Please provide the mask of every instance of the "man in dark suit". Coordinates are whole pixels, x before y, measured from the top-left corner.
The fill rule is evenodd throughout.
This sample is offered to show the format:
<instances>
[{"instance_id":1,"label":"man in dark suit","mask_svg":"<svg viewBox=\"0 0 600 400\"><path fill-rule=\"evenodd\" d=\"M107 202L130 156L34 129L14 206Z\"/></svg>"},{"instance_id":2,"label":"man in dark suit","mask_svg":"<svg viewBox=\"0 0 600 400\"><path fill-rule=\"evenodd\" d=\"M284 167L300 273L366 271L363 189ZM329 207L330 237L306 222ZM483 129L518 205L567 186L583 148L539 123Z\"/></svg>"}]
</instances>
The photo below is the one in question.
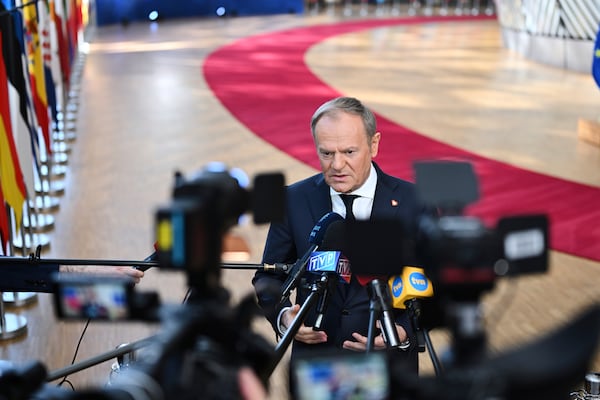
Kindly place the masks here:
<instances>
[{"instance_id":1,"label":"man in dark suit","mask_svg":"<svg viewBox=\"0 0 600 400\"><path fill-rule=\"evenodd\" d=\"M372 160L377 155L382 133L377 132L375 115L356 98L341 97L326 102L316 110L311 121L311 129L321 166L323 172L291 185L287 189L286 219L281 223L273 223L270 227L263 255L263 263L293 263L309 249L309 235L316 223L323 215L333 211L345 217L360 220L384 219L400 221L409 232L416 231L418 216L424 211L417 202L414 185L384 173ZM322 330L314 330L315 312L311 311L295 335L292 356L303 350L321 350L335 348L356 351L366 351L370 300L367 289L353 276L349 284L339 282L333 292L323 319ZM279 298L269 289L276 285L281 286L287 276L270 272L257 272L253 280L259 303L277 333L282 336L292 322L309 293L304 288L297 288L296 305L278 306ZM396 328L404 351L398 357L405 357L414 371L418 370L418 350L407 315L397 313ZM383 349L387 347L380 333L374 340L373 349ZM356 196L348 211L343 198L345 194Z\"/></svg>"}]
</instances>

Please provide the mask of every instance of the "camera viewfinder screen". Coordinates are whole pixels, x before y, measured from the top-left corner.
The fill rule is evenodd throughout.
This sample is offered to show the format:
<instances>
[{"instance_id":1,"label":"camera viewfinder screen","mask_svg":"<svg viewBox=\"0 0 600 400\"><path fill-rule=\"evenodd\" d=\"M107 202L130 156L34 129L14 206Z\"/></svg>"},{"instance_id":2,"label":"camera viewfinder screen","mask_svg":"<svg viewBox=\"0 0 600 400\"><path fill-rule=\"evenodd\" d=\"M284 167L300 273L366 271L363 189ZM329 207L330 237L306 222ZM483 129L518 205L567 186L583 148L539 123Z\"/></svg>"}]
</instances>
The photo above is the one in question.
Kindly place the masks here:
<instances>
[{"instance_id":1,"label":"camera viewfinder screen","mask_svg":"<svg viewBox=\"0 0 600 400\"><path fill-rule=\"evenodd\" d=\"M389 374L385 357L381 354L375 353L373 354L347 355L334 355L330 357L319 357L303 358L295 361L292 371L294 375L294 392L296 400L338 400L347 399L380 400L388 399L390 394Z\"/></svg>"},{"instance_id":2,"label":"camera viewfinder screen","mask_svg":"<svg viewBox=\"0 0 600 400\"><path fill-rule=\"evenodd\" d=\"M126 319L128 316L128 286L118 283L103 283L83 284L71 283L60 285L59 292L61 313L64 318L83 319L96 319L117 320Z\"/></svg>"}]
</instances>

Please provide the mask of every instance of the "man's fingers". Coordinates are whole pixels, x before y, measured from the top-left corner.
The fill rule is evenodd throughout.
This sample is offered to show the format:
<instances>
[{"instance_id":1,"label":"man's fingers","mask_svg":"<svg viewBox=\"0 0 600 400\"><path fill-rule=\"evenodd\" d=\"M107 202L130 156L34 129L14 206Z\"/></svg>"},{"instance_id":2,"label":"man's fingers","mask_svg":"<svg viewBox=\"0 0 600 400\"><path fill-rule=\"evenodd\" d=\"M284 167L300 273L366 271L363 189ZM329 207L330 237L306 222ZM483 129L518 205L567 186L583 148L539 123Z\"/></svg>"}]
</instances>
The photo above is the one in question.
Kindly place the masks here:
<instances>
[{"instance_id":1,"label":"man's fingers","mask_svg":"<svg viewBox=\"0 0 600 400\"><path fill-rule=\"evenodd\" d=\"M368 337L359 334L355 332L352 335L355 341L348 340L343 343L343 348L354 351L366 351L368 342ZM386 347L384 340L382 335L379 335L374 339L373 346L374 349L382 349Z\"/></svg>"},{"instance_id":2,"label":"man's fingers","mask_svg":"<svg viewBox=\"0 0 600 400\"><path fill-rule=\"evenodd\" d=\"M366 351L366 346L363 344L359 342L355 342L348 340L343 343L343 348L345 349L359 352Z\"/></svg>"},{"instance_id":3,"label":"man's fingers","mask_svg":"<svg viewBox=\"0 0 600 400\"><path fill-rule=\"evenodd\" d=\"M304 343L309 344L323 343L327 341L327 334L322 331L314 331L311 327L307 327L304 325L302 325L295 337L296 340Z\"/></svg>"},{"instance_id":4,"label":"man's fingers","mask_svg":"<svg viewBox=\"0 0 600 400\"><path fill-rule=\"evenodd\" d=\"M357 333L353 333L352 335L357 342L361 343L366 345L368 338L365 336L361 335Z\"/></svg>"}]
</instances>

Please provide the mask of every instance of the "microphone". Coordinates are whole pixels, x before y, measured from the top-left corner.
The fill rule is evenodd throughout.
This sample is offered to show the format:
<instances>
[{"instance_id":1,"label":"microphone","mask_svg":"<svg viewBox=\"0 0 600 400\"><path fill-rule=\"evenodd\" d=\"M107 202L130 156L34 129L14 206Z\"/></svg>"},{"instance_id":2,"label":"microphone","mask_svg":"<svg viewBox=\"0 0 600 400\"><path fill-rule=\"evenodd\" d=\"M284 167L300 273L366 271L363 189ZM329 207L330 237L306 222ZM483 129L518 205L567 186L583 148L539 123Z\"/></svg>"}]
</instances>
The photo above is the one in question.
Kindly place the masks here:
<instances>
[{"instance_id":1,"label":"microphone","mask_svg":"<svg viewBox=\"0 0 600 400\"><path fill-rule=\"evenodd\" d=\"M325 285L320 295L316 310L317 317L313 326L313 330L321 330L323 320L331 295L335 290L337 281L349 284L351 277L350 265L348 260L339 250L343 248L343 238L344 220L336 220L327 229L321 248L325 251L315 251L311 253L306 269L312 273L319 273L321 276L321 284ZM338 278L333 278L334 274Z\"/></svg>"},{"instance_id":2,"label":"microphone","mask_svg":"<svg viewBox=\"0 0 600 400\"><path fill-rule=\"evenodd\" d=\"M380 310L380 315L379 319L381 324L381 331L386 342L389 348L400 348L401 344L395 325L393 310L389 288L384 281L378 279L374 279L369 282L367 289L372 300L379 304Z\"/></svg>"},{"instance_id":3,"label":"microphone","mask_svg":"<svg viewBox=\"0 0 600 400\"><path fill-rule=\"evenodd\" d=\"M331 294L335 289L336 280L346 283L350 283L351 274L348 259L344 257L340 251L318 251L312 253L309 259L306 269L312 273L318 273L322 275L321 282L325 281L326 286L321 294L317 307L317 319L312 329L320 331L322 322ZM333 275L340 277L334 280ZM328 240L325 238L324 243Z\"/></svg>"},{"instance_id":4,"label":"microphone","mask_svg":"<svg viewBox=\"0 0 600 400\"><path fill-rule=\"evenodd\" d=\"M433 297L433 286L431 282L427 277L422 268L410 266L405 266L401 275L396 275L389 278L388 283L392 296L392 302L393 308L400 309L407 309L406 303L413 299Z\"/></svg>"},{"instance_id":5,"label":"microphone","mask_svg":"<svg viewBox=\"0 0 600 400\"><path fill-rule=\"evenodd\" d=\"M342 282L350 283L352 274L349 260L342 251L346 248L345 245L346 241L345 237L345 219L335 221L328 227L319 252L313 252L307 266L307 270L317 272L334 272L338 274Z\"/></svg>"},{"instance_id":6,"label":"microphone","mask_svg":"<svg viewBox=\"0 0 600 400\"><path fill-rule=\"evenodd\" d=\"M427 332L421 329L419 320L421 316L421 304L419 300L424 298L433 297L433 286L431 282L427 277L422 268L411 266L404 266L401 275L392 276L388 280L388 285L392 295L392 304L395 309L406 309L410 318L413 329L417 338L417 347L419 352L424 352L427 345L431 346ZM436 360L433 366L438 369Z\"/></svg>"},{"instance_id":7,"label":"microphone","mask_svg":"<svg viewBox=\"0 0 600 400\"><path fill-rule=\"evenodd\" d=\"M385 341L389 348L401 348L402 346L396 329L391 298L390 291L385 282L385 279L380 276L362 275L356 274L356 279L361 286L366 287L372 304L379 308L379 319L381 326L381 331ZM332 231L336 230L337 248L344 249L350 253L352 249L348 247L348 238L353 235L346 232L348 232L345 222L340 222L338 227L332 226ZM373 338L375 326L374 314L372 309L369 325L369 329L368 336L370 340ZM367 350L370 351L372 344L369 340ZM334 232L330 232L333 237ZM353 226L352 222L349 227Z\"/></svg>"},{"instance_id":8,"label":"microphone","mask_svg":"<svg viewBox=\"0 0 600 400\"><path fill-rule=\"evenodd\" d=\"M317 251L311 253L306 269L310 272L315 273L334 273L338 275L340 282L349 283L351 278L350 264L348 259L343 255L341 251ZM327 241L325 238L324 243Z\"/></svg>"},{"instance_id":9,"label":"microphone","mask_svg":"<svg viewBox=\"0 0 600 400\"><path fill-rule=\"evenodd\" d=\"M280 304L284 303L289 297L292 291L298 284L309 260L312 253L318 249L323 242L329 227L333 222L343 220L340 214L329 212L322 217L313 228L309 236L309 248L305 254L301 258L297 260L290 271L288 277L284 283L281 297Z\"/></svg>"}]
</instances>

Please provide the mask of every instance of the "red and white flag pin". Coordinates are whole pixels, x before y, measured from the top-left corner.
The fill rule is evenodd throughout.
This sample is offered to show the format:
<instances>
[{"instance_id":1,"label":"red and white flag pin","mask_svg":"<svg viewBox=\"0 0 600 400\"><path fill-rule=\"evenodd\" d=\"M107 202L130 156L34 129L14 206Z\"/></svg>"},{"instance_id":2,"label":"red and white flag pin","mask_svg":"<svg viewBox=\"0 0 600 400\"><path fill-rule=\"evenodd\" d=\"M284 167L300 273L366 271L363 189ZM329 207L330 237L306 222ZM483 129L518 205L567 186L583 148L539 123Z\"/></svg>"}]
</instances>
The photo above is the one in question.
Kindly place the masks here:
<instances>
[{"instance_id":1,"label":"red and white flag pin","mask_svg":"<svg viewBox=\"0 0 600 400\"><path fill-rule=\"evenodd\" d=\"M394 207L398 206L398 204L399 204L397 200L393 199L391 201L391 206Z\"/></svg>"}]
</instances>

